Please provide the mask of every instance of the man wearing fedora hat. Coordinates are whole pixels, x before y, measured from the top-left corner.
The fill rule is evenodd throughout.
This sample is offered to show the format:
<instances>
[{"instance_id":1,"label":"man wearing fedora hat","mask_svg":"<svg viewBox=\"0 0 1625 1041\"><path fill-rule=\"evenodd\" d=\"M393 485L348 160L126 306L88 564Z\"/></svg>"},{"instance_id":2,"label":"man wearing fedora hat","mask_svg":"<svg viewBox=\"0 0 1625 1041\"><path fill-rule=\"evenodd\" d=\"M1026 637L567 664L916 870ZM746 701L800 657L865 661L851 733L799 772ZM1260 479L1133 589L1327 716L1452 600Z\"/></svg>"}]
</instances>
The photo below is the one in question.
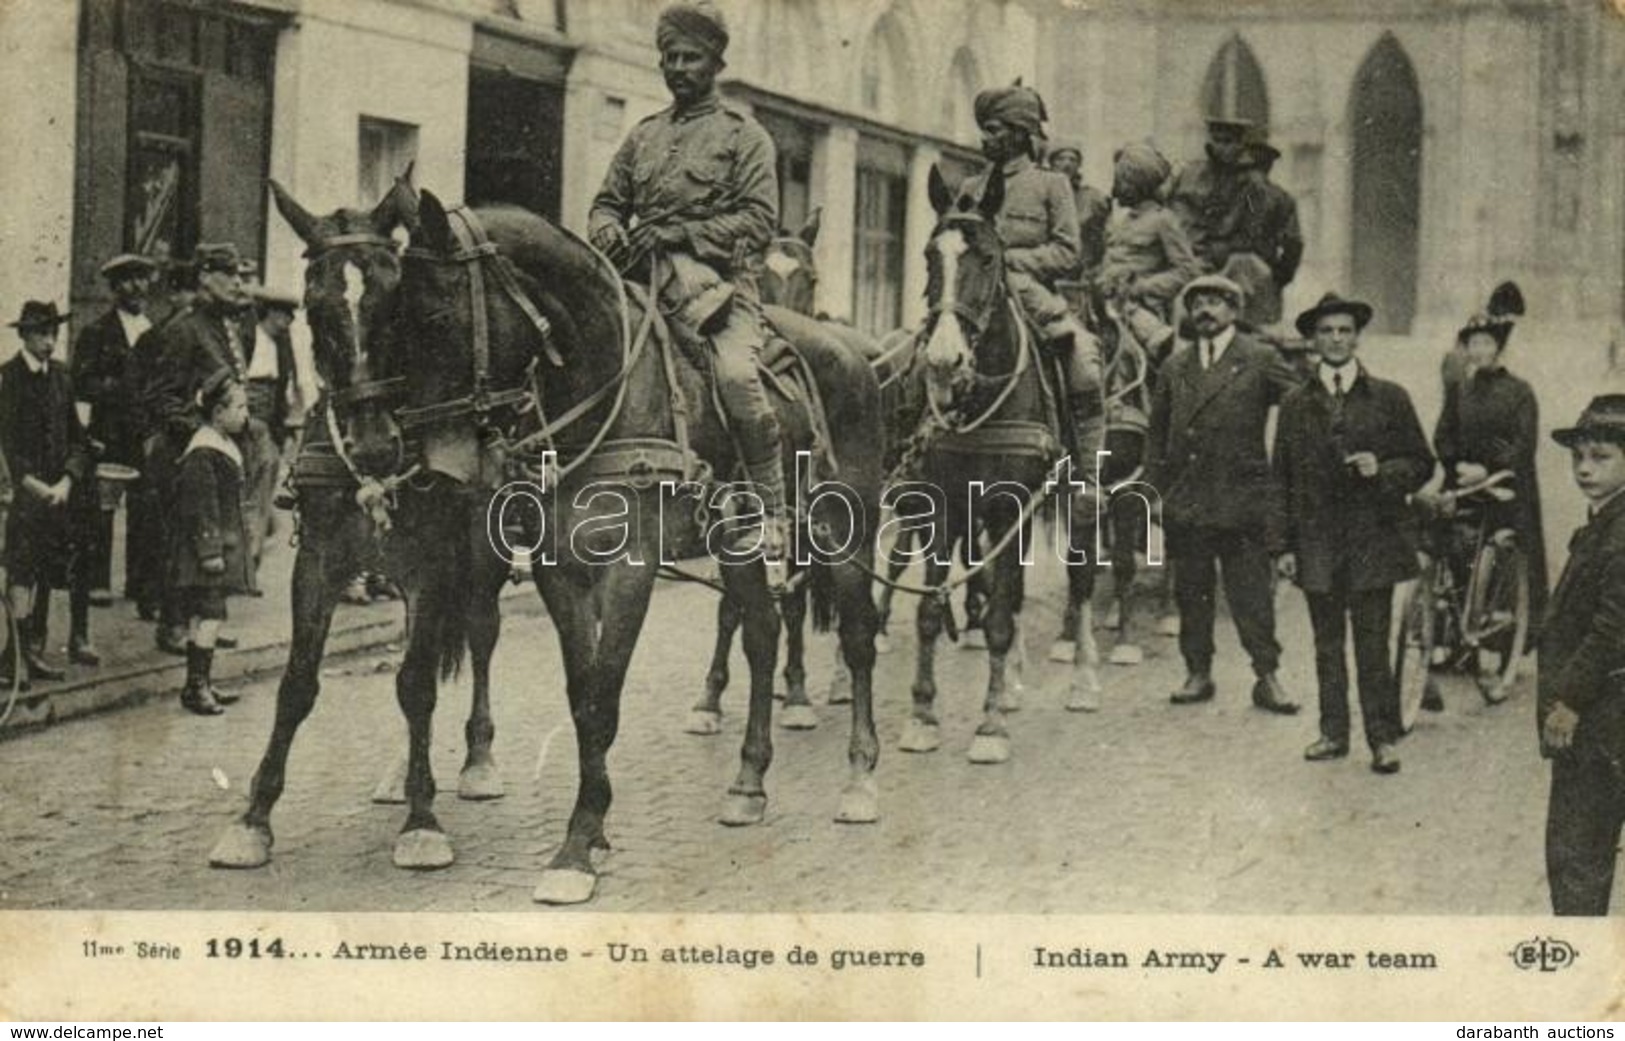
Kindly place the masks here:
<instances>
[{"instance_id":1,"label":"man wearing fedora hat","mask_svg":"<svg viewBox=\"0 0 1625 1041\"><path fill-rule=\"evenodd\" d=\"M10 603L23 640L23 659L34 678L60 680L65 674L45 660L50 590L66 586L71 548L67 509L75 484L89 480L85 433L75 410L71 379L66 369L52 359L60 327L69 318L51 302L27 301L13 326L23 339L23 350L0 368L0 444L17 490L9 519L4 560L8 577Z\"/></svg>"},{"instance_id":2,"label":"man wearing fedora hat","mask_svg":"<svg viewBox=\"0 0 1625 1041\"><path fill-rule=\"evenodd\" d=\"M142 445L145 434L141 423L137 366L133 364L135 344L154 324L151 292L159 271L157 262L143 255L117 254L99 269L113 295L113 305L81 330L72 350L72 381L91 440L102 444L102 460L139 470L143 468ZM126 499L124 593L133 600L150 599L156 562L147 507L151 499L133 487ZM97 509L94 514L84 575L97 590L111 588L111 557L114 515ZM76 653L70 640L70 656Z\"/></svg>"},{"instance_id":3,"label":"man wearing fedora hat","mask_svg":"<svg viewBox=\"0 0 1625 1041\"><path fill-rule=\"evenodd\" d=\"M1188 672L1184 685L1170 697L1173 704L1186 705L1212 700L1216 690L1212 675L1217 574L1220 570L1236 628L1255 672L1254 705L1269 712L1292 715L1298 708L1276 679L1280 649L1275 638L1271 554L1281 541L1276 491L1270 471L1264 433L1270 412L1297 384L1297 378L1276 350L1235 326L1245 300L1239 287L1218 275L1205 275L1190 282L1179 297L1197 337L1179 343L1160 371L1150 423L1146 479L1159 492L1180 619L1180 647Z\"/></svg>"},{"instance_id":4,"label":"man wearing fedora hat","mask_svg":"<svg viewBox=\"0 0 1625 1041\"><path fill-rule=\"evenodd\" d=\"M1573 427L1553 431L1553 439L1570 450L1574 480L1589 504L1589 518L1570 541L1570 555L1548 605L1540 652L1537 717L1542 754L1553 761L1546 833L1547 872L1553 911L1559 915L1605 915L1608 911L1625 808L1625 394L1609 394L1594 398Z\"/></svg>"},{"instance_id":5,"label":"man wearing fedora hat","mask_svg":"<svg viewBox=\"0 0 1625 1041\"><path fill-rule=\"evenodd\" d=\"M1282 493L1284 537L1277 565L1282 576L1297 583L1307 599L1314 634L1321 735L1304 753L1311 762L1342 758L1349 750L1348 672L1345 653L1345 629L1352 629L1361 713L1375 773L1395 774L1401 765L1393 747L1402 735L1398 690L1391 664L1390 639L1394 587L1417 574L1416 547L1411 536L1407 498L1430 479L1435 464L1409 396L1400 385L1371 376L1355 358L1360 334L1374 313L1368 304L1329 293L1295 321L1300 336L1312 341L1320 359L1314 378L1282 401L1272 460Z\"/></svg>"},{"instance_id":6,"label":"man wearing fedora hat","mask_svg":"<svg viewBox=\"0 0 1625 1041\"><path fill-rule=\"evenodd\" d=\"M226 368L240 381L246 375L247 347L238 315L249 301L242 282L241 257L231 243L199 244L194 251L195 295L190 306L145 336L139 349L155 358L147 399L156 435L148 440L147 475L162 490L172 486L181 454L202 421L197 402L199 388L218 371ZM185 655L185 613L166 579L160 602L157 642L161 650L178 655ZM172 532L163 532L165 565L161 573L167 575Z\"/></svg>"}]
</instances>

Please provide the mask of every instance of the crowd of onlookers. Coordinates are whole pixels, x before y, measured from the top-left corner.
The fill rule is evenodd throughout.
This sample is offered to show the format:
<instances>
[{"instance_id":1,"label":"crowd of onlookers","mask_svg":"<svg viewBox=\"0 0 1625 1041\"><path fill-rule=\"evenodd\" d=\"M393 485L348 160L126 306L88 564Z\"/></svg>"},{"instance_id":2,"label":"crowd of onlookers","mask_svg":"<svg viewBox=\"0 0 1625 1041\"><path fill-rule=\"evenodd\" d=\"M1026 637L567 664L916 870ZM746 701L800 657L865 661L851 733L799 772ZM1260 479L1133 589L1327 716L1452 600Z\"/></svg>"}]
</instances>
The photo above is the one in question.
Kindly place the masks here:
<instances>
[{"instance_id":1,"label":"crowd of onlookers","mask_svg":"<svg viewBox=\"0 0 1625 1041\"><path fill-rule=\"evenodd\" d=\"M221 693L206 682L205 652L235 642L219 630L224 601L199 589L259 597L258 568L279 522L274 503L284 455L315 392L308 365L296 356L292 331L300 309L300 297L259 283L256 266L229 244L200 244L187 264L168 264L137 254L115 255L99 269L113 298L107 310L79 328L66 363L60 357L62 330L71 317L52 302L28 301L14 322L22 347L0 370L0 498L9 501L8 518L0 528L6 594L17 625L18 645L0 656L0 682L9 687L65 678L64 664L54 660L49 630L52 591L66 590L69 599L68 664L94 668L103 660L92 633L93 609L115 605L115 521L123 513L123 595L143 620L154 621L157 648L189 659L188 706L212 713ZM388 588L362 575L345 599L364 602ZM228 482L241 490L233 495L220 490Z\"/></svg>"}]
</instances>

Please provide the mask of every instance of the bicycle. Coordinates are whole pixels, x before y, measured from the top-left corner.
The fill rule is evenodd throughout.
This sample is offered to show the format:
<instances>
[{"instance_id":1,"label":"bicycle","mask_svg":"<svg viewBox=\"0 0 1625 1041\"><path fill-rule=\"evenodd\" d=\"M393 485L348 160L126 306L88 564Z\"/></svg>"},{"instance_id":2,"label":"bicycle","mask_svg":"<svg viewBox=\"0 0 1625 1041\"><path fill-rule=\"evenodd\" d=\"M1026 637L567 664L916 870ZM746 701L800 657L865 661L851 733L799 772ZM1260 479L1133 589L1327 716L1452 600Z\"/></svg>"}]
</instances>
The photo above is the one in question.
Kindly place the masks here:
<instances>
[{"instance_id":1,"label":"bicycle","mask_svg":"<svg viewBox=\"0 0 1625 1041\"><path fill-rule=\"evenodd\" d=\"M1511 471L1500 471L1473 485L1441 495L1431 518L1432 552L1423 554L1422 569L1400 613L1400 632L1395 651L1395 677L1398 682L1402 728L1410 733L1423 708L1438 712L1443 706L1438 684L1438 672L1470 671L1487 705L1502 704L1509 696L1518 677L1531 625L1528 562L1513 529L1498 525L1494 505L1510 503L1516 494L1504 485L1513 479ZM1451 551L1465 541L1471 549L1464 585L1451 561Z\"/></svg>"}]
</instances>

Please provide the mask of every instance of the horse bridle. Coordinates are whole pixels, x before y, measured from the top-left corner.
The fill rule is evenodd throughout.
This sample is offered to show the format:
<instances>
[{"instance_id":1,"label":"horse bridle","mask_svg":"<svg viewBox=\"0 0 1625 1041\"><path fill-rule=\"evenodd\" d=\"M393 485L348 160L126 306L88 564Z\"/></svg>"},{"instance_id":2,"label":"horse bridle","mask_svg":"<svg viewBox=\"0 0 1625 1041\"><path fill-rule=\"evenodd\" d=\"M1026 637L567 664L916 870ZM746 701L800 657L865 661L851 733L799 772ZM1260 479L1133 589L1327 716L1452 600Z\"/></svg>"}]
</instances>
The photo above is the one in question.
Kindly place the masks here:
<instances>
[{"instance_id":1,"label":"horse bridle","mask_svg":"<svg viewBox=\"0 0 1625 1041\"><path fill-rule=\"evenodd\" d=\"M944 315L953 315L963 322L969 330L969 345L973 354L992 321L1001 289L1005 287L1005 280L1002 275L980 307L974 308L960 300L956 292L954 305L945 308L939 304L932 304L928 309L920 334L922 342ZM946 218L933 240L945 229L961 225L980 225L986 222L980 215L971 213L959 213Z\"/></svg>"},{"instance_id":2,"label":"horse bridle","mask_svg":"<svg viewBox=\"0 0 1625 1041\"><path fill-rule=\"evenodd\" d=\"M448 208L447 218L459 249L449 255L421 248L407 248L404 260L467 266L470 284L473 362L473 390L469 395L420 407L396 409L393 416L404 432L473 415L477 426L486 427L490 414L501 409L527 409L535 406L536 384L493 391L490 387L491 342L484 280L489 276L526 317L539 334L543 352L553 368L563 368L564 360L552 341L551 326L518 283L514 265L487 236L482 226L465 206Z\"/></svg>"}]
</instances>

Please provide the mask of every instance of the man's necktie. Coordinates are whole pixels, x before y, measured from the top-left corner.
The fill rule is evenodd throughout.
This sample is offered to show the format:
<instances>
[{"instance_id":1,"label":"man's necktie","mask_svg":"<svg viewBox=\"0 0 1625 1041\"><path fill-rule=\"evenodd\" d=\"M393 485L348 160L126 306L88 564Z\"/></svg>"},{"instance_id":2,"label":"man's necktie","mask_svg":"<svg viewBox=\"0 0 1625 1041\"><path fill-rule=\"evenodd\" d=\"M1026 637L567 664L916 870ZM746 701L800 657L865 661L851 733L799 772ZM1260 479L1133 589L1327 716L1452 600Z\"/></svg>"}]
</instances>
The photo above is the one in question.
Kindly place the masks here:
<instances>
[{"instance_id":1,"label":"man's necktie","mask_svg":"<svg viewBox=\"0 0 1625 1041\"><path fill-rule=\"evenodd\" d=\"M1215 344L1210 340L1203 342L1203 364L1204 370L1211 370L1215 361Z\"/></svg>"}]
</instances>

